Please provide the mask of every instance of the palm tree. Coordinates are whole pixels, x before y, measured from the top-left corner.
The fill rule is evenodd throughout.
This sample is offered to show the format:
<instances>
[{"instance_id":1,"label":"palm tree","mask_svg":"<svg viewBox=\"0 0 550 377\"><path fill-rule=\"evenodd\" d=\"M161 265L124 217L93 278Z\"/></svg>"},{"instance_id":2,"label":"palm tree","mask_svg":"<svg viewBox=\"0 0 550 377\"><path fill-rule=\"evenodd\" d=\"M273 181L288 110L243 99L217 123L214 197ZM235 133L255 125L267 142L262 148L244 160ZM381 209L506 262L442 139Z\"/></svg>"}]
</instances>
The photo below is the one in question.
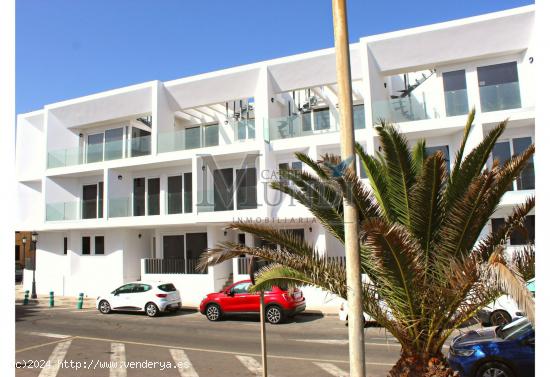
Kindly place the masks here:
<instances>
[{"instance_id":1,"label":"palm tree","mask_svg":"<svg viewBox=\"0 0 550 377\"><path fill-rule=\"evenodd\" d=\"M308 208L320 223L340 242L344 243L343 200L353 201L357 208L360 227L361 267L368 280L363 287L363 309L401 343L401 357L389 372L389 376L450 376L455 374L447 366L442 350L443 344L453 331L471 320L479 310L503 292L510 294L534 323L534 303L514 265L504 254L504 247L512 231L522 227L525 217L534 207L534 197L515 208L498 230L483 236L483 231L503 196L534 153L534 145L506 162L487 164L494 144L506 128L506 121L493 128L479 144L466 155L465 148L474 118L472 110L465 127L463 139L450 172L441 151L427 157L425 142L418 142L410 152L405 138L394 126L383 123L376 128L383 151L375 156L369 155L357 144L356 150L368 176L368 186L348 170L338 171L339 157L325 156L322 161L315 161L300 152L295 155L314 172L290 170L280 171L283 180L271 183L273 188L289 195ZM259 271L253 291L280 284L316 286L346 299L345 267L338 262L319 255L311 244L291 233L258 224L236 223L230 227L250 233L280 247L276 250L266 247L249 247L225 241L202 255L202 266L216 264L243 254L274 262Z\"/></svg>"}]
</instances>

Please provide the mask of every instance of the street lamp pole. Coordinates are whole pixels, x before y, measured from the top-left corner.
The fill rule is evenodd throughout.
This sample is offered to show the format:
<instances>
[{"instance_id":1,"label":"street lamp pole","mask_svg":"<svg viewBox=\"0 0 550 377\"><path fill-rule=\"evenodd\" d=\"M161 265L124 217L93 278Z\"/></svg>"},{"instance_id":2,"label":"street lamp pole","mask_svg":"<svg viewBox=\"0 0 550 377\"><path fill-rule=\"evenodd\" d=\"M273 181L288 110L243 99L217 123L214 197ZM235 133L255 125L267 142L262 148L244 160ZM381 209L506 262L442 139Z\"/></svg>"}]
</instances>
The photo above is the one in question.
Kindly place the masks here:
<instances>
[{"instance_id":1,"label":"street lamp pole","mask_svg":"<svg viewBox=\"0 0 550 377\"><path fill-rule=\"evenodd\" d=\"M32 257L33 259L32 266L33 276L32 287L31 296L32 300L37 298L36 289L35 273L36 267L36 245L38 233L34 231L31 234L31 245L33 253Z\"/></svg>"},{"instance_id":2,"label":"street lamp pole","mask_svg":"<svg viewBox=\"0 0 550 377\"><path fill-rule=\"evenodd\" d=\"M346 268L347 297L349 305L348 324L350 371L350 377L362 377L366 376L365 363L364 324L362 305L362 286L360 264L360 254L358 232L357 210L354 203L344 199L343 207L344 213L344 221ZM338 88L338 101L340 120L340 127L341 157L343 162L351 158L349 168L352 173L356 173L355 142L354 138L351 77L350 70L349 43L347 21L346 0L332 0L333 22L335 46L337 80Z\"/></svg>"}]
</instances>

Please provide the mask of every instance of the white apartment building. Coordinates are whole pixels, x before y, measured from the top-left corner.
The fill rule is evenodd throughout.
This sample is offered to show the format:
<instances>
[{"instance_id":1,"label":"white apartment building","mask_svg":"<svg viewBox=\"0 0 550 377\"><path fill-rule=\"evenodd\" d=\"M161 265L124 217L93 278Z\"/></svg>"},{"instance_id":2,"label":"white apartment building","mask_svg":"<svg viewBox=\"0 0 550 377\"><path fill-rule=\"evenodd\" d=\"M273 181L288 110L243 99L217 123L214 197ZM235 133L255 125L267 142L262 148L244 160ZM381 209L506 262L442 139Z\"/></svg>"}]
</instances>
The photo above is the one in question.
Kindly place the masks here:
<instances>
[{"instance_id":1,"label":"white apartment building","mask_svg":"<svg viewBox=\"0 0 550 377\"><path fill-rule=\"evenodd\" d=\"M300 151L316 159L327 153L339 154L338 106L334 49L326 49L164 82L153 81L52 104L17 117L17 213L12 214L19 230L37 230L36 279L38 293L95 296L132 280L152 278L174 282L186 303L197 304L206 293L221 289L227 281L246 278L246 258L236 258L199 273L194 269L201 251L224 240L256 245L262 242L249 235L225 229L228 223L239 220L261 222L299 233L326 256L343 258L343 247L320 226L305 208L267 186L281 167L303 168L293 154ZM423 138L431 151L443 150L451 163L461 140L468 111L475 106L477 113L469 150L498 122L509 117L509 126L495 148L492 158L506 159L535 142L534 52L533 45L534 6L362 38L350 46L356 140L372 155L380 147L372 125L382 118L395 122L412 143ZM529 195L534 195L534 161L505 196L487 231ZM309 306L339 305L339 300L309 287L305 292ZM32 270L24 270L24 287L30 289ZM510 247L526 243L525 237L514 235Z\"/></svg>"}]
</instances>

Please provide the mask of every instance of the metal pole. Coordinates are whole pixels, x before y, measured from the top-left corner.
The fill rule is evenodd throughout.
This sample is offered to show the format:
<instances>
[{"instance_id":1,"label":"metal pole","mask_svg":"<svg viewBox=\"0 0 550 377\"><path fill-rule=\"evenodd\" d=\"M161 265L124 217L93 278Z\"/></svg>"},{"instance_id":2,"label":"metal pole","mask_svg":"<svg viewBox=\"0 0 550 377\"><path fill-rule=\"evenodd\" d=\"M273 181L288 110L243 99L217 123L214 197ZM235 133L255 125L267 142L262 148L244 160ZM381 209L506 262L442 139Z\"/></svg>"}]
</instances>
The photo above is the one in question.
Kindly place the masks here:
<instances>
[{"instance_id":1,"label":"metal pole","mask_svg":"<svg viewBox=\"0 0 550 377\"><path fill-rule=\"evenodd\" d=\"M36 289L35 275L36 263L36 243L37 242L33 241L31 243L33 251L33 277L31 293L31 297L32 299L36 299L37 298Z\"/></svg>"},{"instance_id":2,"label":"metal pole","mask_svg":"<svg viewBox=\"0 0 550 377\"><path fill-rule=\"evenodd\" d=\"M260 311L261 333L261 343L262 363L263 377L267 377L267 359L266 338L265 317L264 290L262 290L260 293Z\"/></svg>"},{"instance_id":3,"label":"metal pole","mask_svg":"<svg viewBox=\"0 0 550 377\"><path fill-rule=\"evenodd\" d=\"M344 200L344 221L347 289L347 297L349 305L348 324L350 371L350 377L364 377L366 373L365 364L364 331L362 303L362 287L359 250L357 211L353 203ZM353 112L351 90L351 83L346 2L345 0L333 0L332 2L338 93L338 99L340 123L341 157L343 161L353 156L350 166L351 171L356 172L355 163L356 159L354 145Z\"/></svg>"},{"instance_id":4,"label":"metal pole","mask_svg":"<svg viewBox=\"0 0 550 377\"><path fill-rule=\"evenodd\" d=\"M262 365L262 376L267 377L267 356L266 339L265 316L264 293L263 289L260 293L260 313L261 335L261 343ZM251 281L254 286L255 283L255 277L254 272L255 268L255 258L256 257L252 256L249 263L248 268L248 273Z\"/></svg>"}]
</instances>

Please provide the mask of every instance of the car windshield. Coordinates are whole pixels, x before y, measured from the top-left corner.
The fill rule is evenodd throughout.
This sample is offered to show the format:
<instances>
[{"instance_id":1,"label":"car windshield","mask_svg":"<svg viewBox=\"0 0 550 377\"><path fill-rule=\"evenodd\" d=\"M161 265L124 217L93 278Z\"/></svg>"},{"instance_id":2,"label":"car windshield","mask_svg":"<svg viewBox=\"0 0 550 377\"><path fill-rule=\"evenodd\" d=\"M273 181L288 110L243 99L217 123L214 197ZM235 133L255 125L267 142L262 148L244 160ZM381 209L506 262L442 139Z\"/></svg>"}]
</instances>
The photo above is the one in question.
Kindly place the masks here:
<instances>
[{"instance_id":1,"label":"car windshield","mask_svg":"<svg viewBox=\"0 0 550 377\"><path fill-rule=\"evenodd\" d=\"M159 289L165 292L172 292L176 291L176 287L173 284L169 283L167 284L163 284L158 286L158 290Z\"/></svg>"},{"instance_id":2,"label":"car windshield","mask_svg":"<svg viewBox=\"0 0 550 377\"><path fill-rule=\"evenodd\" d=\"M498 336L503 339L514 339L518 338L532 330L532 327L529 321L525 318L521 318L507 325L502 327L498 327L496 331L497 335Z\"/></svg>"}]
</instances>

